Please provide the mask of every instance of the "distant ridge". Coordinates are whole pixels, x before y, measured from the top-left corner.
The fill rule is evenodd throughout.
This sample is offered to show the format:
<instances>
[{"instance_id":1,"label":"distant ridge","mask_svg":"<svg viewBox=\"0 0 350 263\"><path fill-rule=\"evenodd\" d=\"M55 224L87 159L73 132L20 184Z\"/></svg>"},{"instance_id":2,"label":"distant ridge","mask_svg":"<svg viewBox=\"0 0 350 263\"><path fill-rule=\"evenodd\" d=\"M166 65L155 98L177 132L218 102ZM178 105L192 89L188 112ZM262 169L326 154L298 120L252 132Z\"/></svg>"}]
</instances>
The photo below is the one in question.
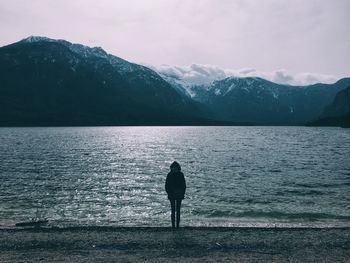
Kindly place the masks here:
<instances>
[{"instance_id":1,"label":"distant ridge","mask_svg":"<svg viewBox=\"0 0 350 263\"><path fill-rule=\"evenodd\" d=\"M230 77L222 80L215 81L209 85L204 85L187 87L189 93L192 99L206 105L222 119L230 121L245 121L267 125L300 125L318 117L322 112L325 106L331 103L337 93L342 90L350 84L350 78L345 78L340 80L333 84L315 84L308 86L294 86L277 84L257 77L250 77L244 78Z\"/></svg>"},{"instance_id":2,"label":"distant ridge","mask_svg":"<svg viewBox=\"0 0 350 263\"><path fill-rule=\"evenodd\" d=\"M321 115L318 119L314 121L309 123L308 125L315 126L339 126L343 127L350 128L350 85L347 88L338 92L332 103L326 107Z\"/></svg>"},{"instance_id":3,"label":"distant ridge","mask_svg":"<svg viewBox=\"0 0 350 263\"><path fill-rule=\"evenodd\" d=\"M215 125L224 123L203 117L201 106L181 94L165 81L155 72L146 67L131 63L107 53L101 48L92 48L62 40L55 40L44 37L36 37L32 36L13 44L0 48L0 80L2 84L0 88L0 126L58 126L97 125Z\"/></svg>"},{"instance_id":4,"label":"distant ridge","mask_svg":"<svg viewBox=\"0 0 350 263\"><path fill-rule=\"evenodd\" d=\"M151 69L109 54L99 47L89 47L64 40L56 40L45 37L31 36L18 42L0 48L0 126L39 126L122 125L249 125L253 124L268 125L301 125L320 116L325 106L330 104L337 93L350 85L350 78L345 78L333 84L318 84L301 87L277 84L257 77L237 78L231 77L206 85L184 86L168 77L162 76Z\"/></svg>"}]
</instances>

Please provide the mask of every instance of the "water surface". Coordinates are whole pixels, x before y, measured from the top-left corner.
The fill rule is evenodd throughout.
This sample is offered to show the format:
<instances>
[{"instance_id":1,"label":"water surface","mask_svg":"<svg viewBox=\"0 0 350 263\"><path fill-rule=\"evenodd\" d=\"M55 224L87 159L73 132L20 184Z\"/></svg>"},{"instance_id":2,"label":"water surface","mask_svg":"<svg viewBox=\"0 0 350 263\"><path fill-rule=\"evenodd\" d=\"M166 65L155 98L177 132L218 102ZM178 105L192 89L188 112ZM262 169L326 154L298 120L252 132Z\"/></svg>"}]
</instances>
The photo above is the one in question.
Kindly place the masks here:
<instances>
[{"instance_id":1,"label":"water surface","mask_svg":"<svg viewBox=\"0 0 350 263\"><path fill-rule=\"evenodd\" d=\"M74 225L151 226L168 226L170 220L169 205L164 189L165 178L171 162L176 159L182 166L188 187L182 210L182 224L188 226L205 225L226 226L314 226L318 227L341 226L350 226L350 129L297 127L63 127L59 128L0 128L0 226L6 226L35 217L48 218L51 225L63 226Z\"/></svg>"}]
</instances>

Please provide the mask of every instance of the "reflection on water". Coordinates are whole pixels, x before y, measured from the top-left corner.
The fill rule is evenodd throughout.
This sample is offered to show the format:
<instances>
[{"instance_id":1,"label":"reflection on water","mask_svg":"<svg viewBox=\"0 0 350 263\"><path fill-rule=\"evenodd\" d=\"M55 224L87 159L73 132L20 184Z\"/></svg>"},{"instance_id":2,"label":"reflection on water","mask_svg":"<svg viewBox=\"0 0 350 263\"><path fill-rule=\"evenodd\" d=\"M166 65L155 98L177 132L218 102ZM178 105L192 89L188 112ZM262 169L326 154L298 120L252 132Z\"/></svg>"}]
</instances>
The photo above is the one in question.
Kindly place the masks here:
<instances>
[{"instance_id":1,"label":"reflection on water","mask_svg":"<svg viewBox=\"0 0 350 263\"><path fill-rule=\"evenodd\" d=\"M67 127L63 128L0 128L0 135L0 225L7 225L33 217L38 211L48 218L53 225L146 225L160 226L169 225L169 205L164 189L165 176L173 159L179 161L183 168L188 186L186 198L183 203L183 225L276 225L350 226L350 130L337 128L274 127Z\"/></svg>"}]
</instances>

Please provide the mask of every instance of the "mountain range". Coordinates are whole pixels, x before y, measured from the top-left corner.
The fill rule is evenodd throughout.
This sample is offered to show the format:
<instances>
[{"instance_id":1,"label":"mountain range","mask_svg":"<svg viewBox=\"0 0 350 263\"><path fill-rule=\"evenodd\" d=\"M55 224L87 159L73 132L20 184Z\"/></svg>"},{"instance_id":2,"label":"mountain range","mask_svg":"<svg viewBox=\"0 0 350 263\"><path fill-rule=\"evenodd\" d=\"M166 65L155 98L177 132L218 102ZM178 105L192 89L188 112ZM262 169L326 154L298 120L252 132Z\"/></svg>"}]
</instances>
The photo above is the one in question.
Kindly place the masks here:
<instances>
[{"instance_id":1,"label":"mountain range","mask_svg":"<svg viewBox=\"0 0 350 263\"><path fill-rule=\"evenodd\" d=\"M190 94L191 98L208 106L213 112L217 113L217 118L229 121L244 121L257 124L270 125L298 125L316 119L322 114L324 107L330 104L333 100L337 93L350 85L350 78L342 79L333 84L317 84L306 86L294 86L277 84L260 78L254 77L239 78L235 77L230 77L222 80L218 80L208 85L190 86L183 85L186 89L186 93Z\"/></svg>"},{"instance_id":2,"label":"mountain range","mask_svg":"<svg viewBox=\"0 0 350 263\"><path fill-rule=\"evenodd\" d=\"M201 107L197 103L173 89L171 85L164 80L155 72L146 67L131 63L117 57L108 54L100 48L91 48L61 40L54 40L42 37L30 37L19 42L0 48L0 103L1 107L0 116L0 126L75 125L167 125L190 124L208 124L217 122L202 118Z\"/></svg>"},{"instance_id":3,"label":"mountain range","mask_svg":"<svg viewBox=\"0 0 350 263\"><path fill-rule=\"evenodd\" d=\"M333 84L318 84L307 86L294 86L277 84L260 78L239 78L231 77L215 81L206 85L188 85L179 79L159 73L147 67L132 63L107 53L99 47L92 48L62 40L55 40L43 37L29 37L13 44L0 48L0 126L59 126L92 125L236 125L249 124L272 125L298 125L343 112L343 108L331 106L334 99L336 104L342 103L346 106L349 102L341 92L350 86L350 78L342 79Z\"/></svg>"}]
</instances>

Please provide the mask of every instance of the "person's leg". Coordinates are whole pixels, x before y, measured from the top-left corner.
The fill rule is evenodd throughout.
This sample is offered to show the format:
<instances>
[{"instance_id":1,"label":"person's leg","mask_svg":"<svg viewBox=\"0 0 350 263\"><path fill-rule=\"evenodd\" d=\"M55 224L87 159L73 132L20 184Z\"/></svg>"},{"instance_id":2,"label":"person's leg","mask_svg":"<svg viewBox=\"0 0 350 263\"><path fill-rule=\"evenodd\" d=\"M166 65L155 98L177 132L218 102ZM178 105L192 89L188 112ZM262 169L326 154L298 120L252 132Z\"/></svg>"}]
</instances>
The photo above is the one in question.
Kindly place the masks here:
<instances>
[{"instance_id":1,"label":"person's leg","mask_svg":"<svg viewBox=\"0 0 350 263\"><path fill-rule=\"evenodd\" d=\"M182 200L181 199L177 199L179 200L176 200L176 227L179 228L180 220L180 212L181 204Z\"/></svg>"},{"instance_id":2,"label":"person's leg","mask_svg":"<svg viewBox=\"0 0 350 263\"><path fill-rule=\"evenodd\" d=\"M172 228L175 228L175 199L168 199L170 200L171 208L171 218Z\"/></svg>"}]
</instances>

